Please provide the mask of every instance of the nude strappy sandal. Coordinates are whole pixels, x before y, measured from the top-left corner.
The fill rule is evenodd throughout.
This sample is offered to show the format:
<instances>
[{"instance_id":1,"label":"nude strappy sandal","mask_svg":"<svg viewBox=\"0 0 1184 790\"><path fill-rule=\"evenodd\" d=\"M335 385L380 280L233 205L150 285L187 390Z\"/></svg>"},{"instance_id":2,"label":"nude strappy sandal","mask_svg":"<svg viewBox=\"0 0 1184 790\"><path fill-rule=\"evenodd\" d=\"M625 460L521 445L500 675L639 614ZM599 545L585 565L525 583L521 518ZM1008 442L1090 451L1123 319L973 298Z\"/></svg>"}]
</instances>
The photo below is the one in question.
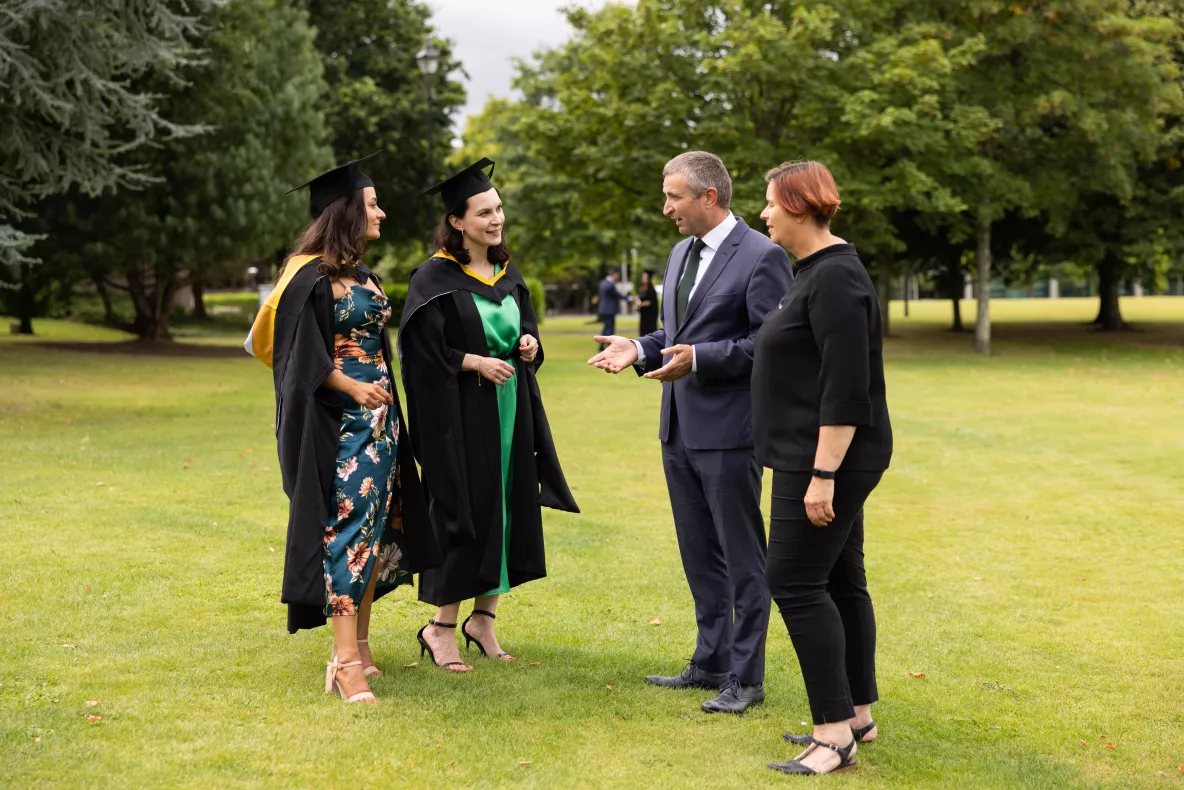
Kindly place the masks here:
<instances>
[{"instance_id":1,"label":"nude strappy sandal","mask_svg":"<svg viewBox=\"0 0 1184 790\"><path fill-rule=\"evenodd\" d=\"M347 703L354 703L366 701L377 701L375 696L369 689L347 696L343 686L337 678L337 674L340 669L363 665L360 660L343 663L338 662L335 651L332 659L327 663L325 693L329 694L336 690Z\"/></svg>"},{"instance_id":2,"label":"nude strappy sandal","mask_svg":"<svg viewBox=\"0 0 1184 790\"><path fill-rule=\"evenodd\" d=\"M366 665L365 664L363 672L366 677L382 677L384 673L373 663L370 664ZM358 644L368 644L368 638L366 639L358 639L356 640Z\"/></svg>"}]
</instances>

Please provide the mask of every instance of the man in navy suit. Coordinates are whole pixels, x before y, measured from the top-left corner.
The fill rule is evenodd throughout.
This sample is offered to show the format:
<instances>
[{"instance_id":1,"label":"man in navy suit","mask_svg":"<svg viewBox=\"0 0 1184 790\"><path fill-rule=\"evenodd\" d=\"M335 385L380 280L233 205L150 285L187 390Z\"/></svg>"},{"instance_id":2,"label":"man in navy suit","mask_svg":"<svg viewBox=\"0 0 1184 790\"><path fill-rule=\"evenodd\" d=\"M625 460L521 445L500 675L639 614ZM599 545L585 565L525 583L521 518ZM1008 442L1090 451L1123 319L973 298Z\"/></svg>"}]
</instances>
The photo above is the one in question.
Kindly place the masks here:
<instances>
[{"instance_id":1,"label":"man in navy suit","mask_svg":"<svg viewBox=\"0 0 1184 790\"><path fill-rule=\"evenodd\" d=\"M613 269L600 283L598 291L598 315L602 322L602 335L606 336L615 334L615 319L620 310L620 303L624 298L617 289L617 284L620 280L621 275L619 269ZM605 346L601 344L601 351Z\"/></svg>"},{"instance_id":2,"label":"man in navy suit","mask_svg":"<svg viewBox=\"0 0 1184 790\"><path fill-rule=\"evenodd\" d=\"M665 212L688 237L675 246L665 268L662 328L636 341L617 336L596 337L608 346L588 363L614 374L634 365L644 378L663 382L660 429L664 467L681 556L694 601L698 632L695 654L680 676L647 676L647 682L669 688L716 688L722 693L702 705L706 712L741 713L764 700L764 654L771 597L765 580L766 540L760 505L762 471L755 459L750 384L755 337L765 317L790 289L793 275L786 251L730 213L732 181L720 158L705 152L684 152L664 167Z\"/></svg>"}]
</instances>

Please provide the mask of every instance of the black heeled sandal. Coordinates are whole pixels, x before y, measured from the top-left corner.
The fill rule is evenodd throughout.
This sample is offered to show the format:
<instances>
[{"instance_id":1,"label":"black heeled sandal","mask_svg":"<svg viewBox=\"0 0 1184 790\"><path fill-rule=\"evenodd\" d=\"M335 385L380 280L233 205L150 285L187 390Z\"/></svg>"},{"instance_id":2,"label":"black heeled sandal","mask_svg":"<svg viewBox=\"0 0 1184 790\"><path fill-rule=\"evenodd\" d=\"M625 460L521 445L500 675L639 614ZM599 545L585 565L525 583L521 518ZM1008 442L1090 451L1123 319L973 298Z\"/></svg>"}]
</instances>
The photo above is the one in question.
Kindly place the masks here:
<instances>
[{"instance_id":1,"label":"black heeled sandal","mask_svg":"<svg viewBox=\"0 0 1184 790\"><path fill-rule=\"evenodd\" d=\"M425 625L417 634L417 639L421 647L421 658L426 654L431 657L433 665L445 670L456 673L470 671L471 667L461 670L449 669L454 666L468 667L463 661L453 661L442 664L437 663L432 648L427 642L424 637L424 633L429 625L444 628L456 629L456 624L440 623L430 618L428 625Z\"/></svg>"},{"instance_id":2,"label":"black heeled sandal","mask_svg":"<svg viewBox=\"0 0 1184 790\"><path fill-rule=\"evenodd\" d=\"M819 747L828 749L836 753L840 758L840 764L828 773L853 767L859 762L850 755L857 745L857 739L853 739L846 747L842 747L815 739L811 737L811 744L799 758L780 763L771 763L767 766L773 770L792 775L815 775L819 772L802 763L801 759L807 756Z\"/></svg>"},{"instance_id":3,"label":"black heeled sandal","mask_svg":"<svg viewBox=\"0 0 1184 790\"><path fill-rule=\"evenodd\" d=\"M785 741L798 745L805 746L810 744L813 740L813 736L809 734L802 734L800 735L787 733L782 736ZM863 744L863 737L872 731L878 725L873 721L867 725L859 728L852 728L852 732L856 740Z\"/></svg>"},{"instance_id":4,"label":"black heeled sandal","mask_svg":"<svg viewBox=\"0 0 1184 790\"><path fill-rule=\"evenodd\" d=\"M491 619L496 619L496 615L486 610L474 609L470 615L462 624L461 629L466 641L466 650L469 649L472 643L476 643L481 654L486 657L490 657L480 641L469 634L466 627L469 621L476 615L481 615L489 617ZM496 658L505 661L513 661L517 659L510 654L503 651L497 654Z\"/></svg>"}]
</instances>

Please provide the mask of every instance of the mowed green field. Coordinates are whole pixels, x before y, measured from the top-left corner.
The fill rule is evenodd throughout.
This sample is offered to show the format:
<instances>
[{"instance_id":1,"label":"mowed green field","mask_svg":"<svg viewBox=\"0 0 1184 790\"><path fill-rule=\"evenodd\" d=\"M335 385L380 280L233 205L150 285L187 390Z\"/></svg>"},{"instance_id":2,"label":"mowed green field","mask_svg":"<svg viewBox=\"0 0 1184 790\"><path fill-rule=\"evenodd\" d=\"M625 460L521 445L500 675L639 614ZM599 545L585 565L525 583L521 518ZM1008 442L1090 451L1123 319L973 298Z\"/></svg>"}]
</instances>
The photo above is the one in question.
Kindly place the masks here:
<instances>
[{"instance_id":1,"label":"mowed green field","mask_svg":"<svg viewBox=\"0 0 1184 790\"><path fill-rule=\"evenodd\" d=\"M278 597L286 514L275 455L270 372L249 357L193 358L74 350L45 341L120 340L118 333L40 321L41 338L0 341L0 787L781 787L813 781L836 787L1184 787L1184 298L1126 299L1122 309L1138 330L1109 337L1081 325L1097 308L1093 300L995 302L996 355L975 356L970 336L946 333L948 303L913 303L907 320L896 303L886 365L897 450L892 468L867 506L868 571L879 624L880 740L859 750L859 768L822 780L794 780L764 767L794 755L780 733L800 730L809 713L792 646L776 613L769 630L767 704L742 718L710 717L697 710L709 692L672 692L643 685L647 672L677 672L694 647L693 607L678 558L656 438L659 387L630 375L614 378L586 367L594 325L577 318L546 323L542 387L561 457L583 513L545 513L550 577L508 594L497 619L502 644L521 658L513 665L472 658L478 671L458 678L420 662L414 635L432 611L405 588L376 605L371 648L387 675L374 683L378 706L349 706L321 692L331 636L326 629L289 636Z\"/></svg>"}]
</instances>

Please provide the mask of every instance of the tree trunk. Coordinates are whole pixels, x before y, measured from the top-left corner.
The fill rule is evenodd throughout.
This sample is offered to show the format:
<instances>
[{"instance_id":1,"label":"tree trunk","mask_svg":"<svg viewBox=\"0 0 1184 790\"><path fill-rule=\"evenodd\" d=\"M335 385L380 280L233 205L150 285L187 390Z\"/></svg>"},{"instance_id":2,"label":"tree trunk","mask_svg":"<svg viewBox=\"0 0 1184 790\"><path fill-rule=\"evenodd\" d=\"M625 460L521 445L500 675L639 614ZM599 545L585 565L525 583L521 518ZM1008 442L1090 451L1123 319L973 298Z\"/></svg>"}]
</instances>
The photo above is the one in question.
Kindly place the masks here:
<instances>
[{"instance_id":1,"label":"tree trunk","mask_svg":"<svg viewBox=\"0 0 1184 790\"><path fill-rule=\"evenodd\" d=\"M190 285L194 301L193 318L200 320L205 320L209 318L204 303L204 287L200 279L190 279Z\"/></svg>"},{"instance_id":2,"label":"tree trunk","mask_svg":"<svg viewBox=\"0 0 1184 790\"><path fill-rule=\"evenodd\" d=\"M876 272L876 283L882 327L882 334L885 338L890 335L890 306L891 268L886 256L881 256L877 259Z\"/></svg>"},{"instance_id":3,"label":"tree trunk","mask_svg":"<svg viewBox=\"0 0 1184 790\"><path fill-rule=\"evenodd\" d=\"M32 280L32 264L25 262L20 265L21 276L17 299L17 317L19 321L19 333L23 335L34 335L32 320L36 311L36 302Z\"/></svg>"},{"instance_id":4,"label":"tree trunk","mask_svg":"<svg viewBox=\"0 0 1184 790\"><path fill-rule=\"evenodd\" d=\"M962 266L959 259L951 259L946 266L945 278L948 284L948 293L952 303L952 322L951 331L956 332L965 331L960 306L964 287Z\"/></svg>"},{"instance_id":5,"label":"tree trunk","mask_svg":"<svg viewBox=\"0 0 1184 790\"><path fill-rule=\"evenodd\" d=\"M980 214L977 225L977 244L975 256L977 311L975 329L975 348L978 353L989 355L991 350L990 298L991 256L990 244L991 238L991 221L984 215Z\"/></svg>"},{"instance_id":6,"label":"tree trunk","mask_svg":"<svg viewBox=\"0 0 1184 790\"><path fill-rule=\"evenodd\" d=\"M1121 315L1119 298L1121 282L1120 274L1121 266L1117 251L1109 246L1098 266L1100 303L1099 312L1093 323L1105 331L1117 331L1125 328L1125 323Z\"/></svg>"},{"instance_id":7,"label":"tree trunk","mask_svg":"<svg viewBox=\"0 0 1184 790\"><path fill-rule=\"evenodd\" d=\"M154 342L168 341L172 339L169 329L169 322L177 285L176 271L171 269L162 275L159 271L155 272L152 288L148 287L140 270L134 269L127 272L128 289L135 309L135 315L131 330L142 339Z\"/></svg>"}]
</instances>

